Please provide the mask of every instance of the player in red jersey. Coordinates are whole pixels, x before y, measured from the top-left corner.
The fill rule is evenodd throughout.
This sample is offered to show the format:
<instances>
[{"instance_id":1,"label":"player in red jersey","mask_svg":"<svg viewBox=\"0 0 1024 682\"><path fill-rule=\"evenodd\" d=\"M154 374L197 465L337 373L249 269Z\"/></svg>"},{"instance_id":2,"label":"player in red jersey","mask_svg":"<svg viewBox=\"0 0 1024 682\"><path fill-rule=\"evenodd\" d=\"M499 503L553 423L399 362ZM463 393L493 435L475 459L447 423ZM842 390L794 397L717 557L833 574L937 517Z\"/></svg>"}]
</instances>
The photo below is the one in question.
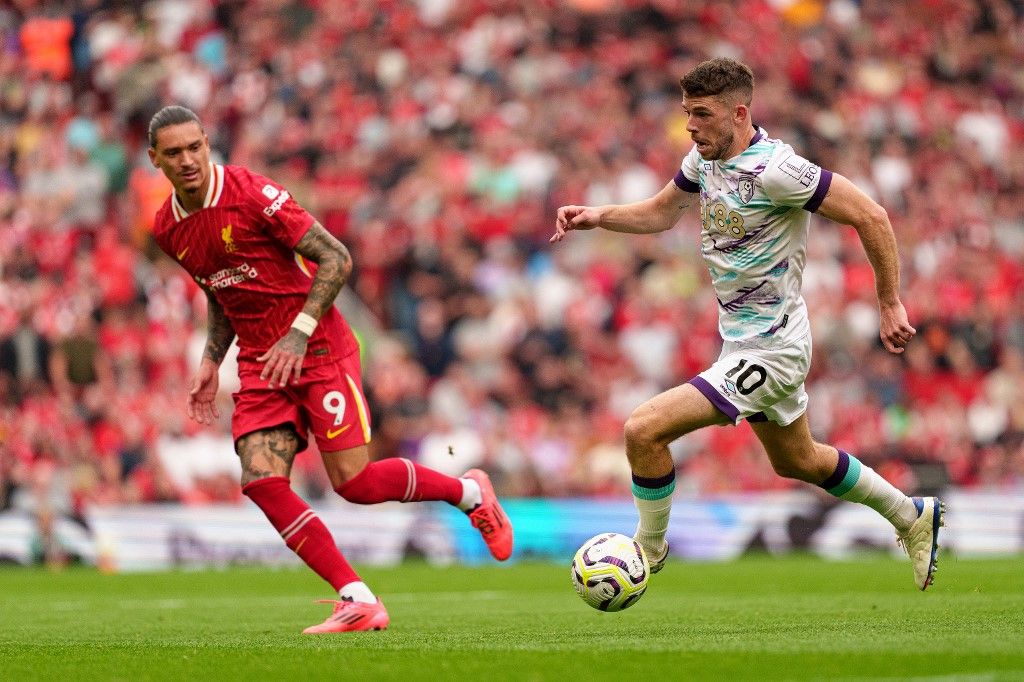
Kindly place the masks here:
<instances>
[{"instance_id":1,"label":"player in red jersey","mask_svg":"<svg viewBox=\"0 0 1024 682\"><path fill-rule=\"evenodd\" d=\"M353 268L347 248L332 236L279 185L242 167L210 163L209 141L196 114L185 108L171 105L158 112L149 123L150 160L171 182L175 190L155 216L154 235L158 246L190 273L208 297L208 338L197 375L192 379L186 407L189 418L208 425L217 418L218 368L237 333L241 389L234 395L233 436L242 467L242 491L264 512L288 546L340 594L333 613L324 623L305 629L306 634L385 629L390 621L386 610L341 554L325 524L290 488L289 477L294 456L306 447L309 432L315 438L334 489L345 499L358 504L444 500L465 510L497 560L506 560L512 552L512 528L485 473L474 469L456 479L399 457L369 463L370 418L362 390L358 347L350 328L333 303Z\"/></svg>"}]
</instances>

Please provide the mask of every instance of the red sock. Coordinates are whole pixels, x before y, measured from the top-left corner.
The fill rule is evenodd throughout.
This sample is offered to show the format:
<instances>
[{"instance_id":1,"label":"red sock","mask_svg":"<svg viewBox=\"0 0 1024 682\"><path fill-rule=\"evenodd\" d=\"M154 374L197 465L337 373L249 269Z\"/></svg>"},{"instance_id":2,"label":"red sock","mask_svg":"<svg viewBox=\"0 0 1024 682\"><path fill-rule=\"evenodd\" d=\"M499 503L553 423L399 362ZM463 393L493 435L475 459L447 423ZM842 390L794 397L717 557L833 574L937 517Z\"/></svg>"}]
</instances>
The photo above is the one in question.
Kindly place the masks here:
<instances>
[{"instance_id":1,"label":"red sock","mask_svg":"<svg viewBox=\"0 0 1024 682\"><path fill-rule=\"evenodd\" d=\"M386 501L415 502L431 500L445 501L456 506L462 500L463 488L460 480L414 463L404 458L390 458L369 463L359 474L336 489L339 494L348 501L360 504L373 504Z\"/></svg>"},{"instance_id":2,"label":"red sock","mask_svg":"<svg viewBox=\"0 0 1024 682\"><path fill-rule=\"evenodd\" d=\"M325 580L336 590L349 583L361 580L337 547L329 531L319 518L300 497L293 492L287 478L274 476L257 480L244 486L242 490L264 513L283 538L287 546L291 549L313 570Z\"/></svg>"}]
</instances>

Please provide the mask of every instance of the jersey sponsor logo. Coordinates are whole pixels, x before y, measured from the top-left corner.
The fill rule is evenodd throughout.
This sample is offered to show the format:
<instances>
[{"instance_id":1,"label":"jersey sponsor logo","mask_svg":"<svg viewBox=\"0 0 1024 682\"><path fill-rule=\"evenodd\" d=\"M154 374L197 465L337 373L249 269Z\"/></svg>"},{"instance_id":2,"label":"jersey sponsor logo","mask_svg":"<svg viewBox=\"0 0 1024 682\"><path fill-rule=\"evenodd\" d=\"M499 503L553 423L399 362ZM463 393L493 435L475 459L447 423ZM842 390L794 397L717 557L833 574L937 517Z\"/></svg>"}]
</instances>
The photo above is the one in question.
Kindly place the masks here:
<instances>
[{"instance_id":1,"label":"jersey sponsor logo","mask_svg":"<svg viewBox=\"0 0 1024 682\"><path fill-rule=\"evenodd\" d=\"M221 236L224 243L225 252L230 254L237 252L237 247L232 236L233 225L229 224L222 229Z\"/></svg>"},{"instance_id":2,"label":"jersey sponsor logo","mask_svg":"<svg viewBox=\"0 0 1024 682\"><path fill-rule=\"evenodd\" d=\"M816 180L820 167L815 165L811 164L800 178L801 184L805 187L810 187Z\"/></svg>"},{"instance_id":3,"label":"jersey sponsor logo","mask_svg":"<svg viewBox=\"0 0 1024 682\"><path fill-rule=\"evenodd\" d=\"M180 251L176 253L176 257L179 261L183 259L184 257L188 252L190 248L191 247L186 247Z\"/></svg>"},{"instance_id":4,"label":"jersey sponsor logo","mask_svg":"<svg viewBox=\"0 0 1024 682\"><path fill-rule=\"evenodd\" d=\"M224 269L215 273L208 278L199 277L195 277L197 282L208 287L213 290L217 290L229 287L240 283L248 279L255 279L258 275L257 270L248 264L244 263L237 267Z\"/></svg>"},{"instance_id":5,"label":"jersey sponsor logo","mask_svg":"<svg viewBox=\"0 0 1024 682\"><path fill-rule=\"evenodd\" d=\"M267 184L262 188L262 192L268 199L273 200L278 197L280 191L276 188L271 185Z\"/></svg>"},{"instance_id":6,"label":"jersey sponsor logo","mask_svg":"<svg viewBox=\"0 0 1024 682\"><path fill-rule=\"evenodd\" d=\"M810 187L817 177L820 167L798 157L789 156L779 164L779 170L793 178L805 187Z\"/></svg>"},{"instance_id":7,"label":"jersey sponsor logo","mask_svg":"<svg viewBox=\"0 0 1024 682\"><path fill-rule=\"evenodd\" d=\"M755 187L755 178L751 175L742 175L739 180L738 185L738 194L742 204L746 204L753 198Z\"/></svg>"},{"instance_id":8,"label":"jersey sponsor logo","mask_svg":"<svg viewBox=\"0 0 1024 682\"><path fill-rule=\"evenodd\" d=\"M779 165L779 169L794 179L799 179L808 164L802 159L794 159L792 155L783 160Z\"/></svg>"},{"instance_id":9,"label":"jersey sponsor logo","mask_svg":"<svg viewBox=\"0 0 1024 682\"><path fill-rule=\"evenodd\" d=\"M264 214L271 217L279 210L290 197L288 190L282 190L273 203L263 209Z\"/></svg>"},{"instance_id":10,"label":"jersey sponsor logo","mask_svg":"<svg viewBox=\"0 0 1024 682\"><path fill-rule=\"evenodd\" d=\"M328 439L333 439L344 432L351 427L351 424L347 424L337 429L327 429L326 435Z\"/></svg>"},{"instance_id":11,"label":"jersey sponsor logo","mask_svg":"<svg viewBox=\"0 0 1024 682\"><path fill-rule=\"evenodd\" d=\"M738 240L744 239L747 235L743 217L737 210L729 210L725 203L719 202L712 205L702 201L701 208L701 216L703 229L708 232L714 229L728 237ZM725 250L725 247L719 248L715 239L715 250ZM735 247L739 242L732 242L729 247Z\"/></svg>"}]
</instances>

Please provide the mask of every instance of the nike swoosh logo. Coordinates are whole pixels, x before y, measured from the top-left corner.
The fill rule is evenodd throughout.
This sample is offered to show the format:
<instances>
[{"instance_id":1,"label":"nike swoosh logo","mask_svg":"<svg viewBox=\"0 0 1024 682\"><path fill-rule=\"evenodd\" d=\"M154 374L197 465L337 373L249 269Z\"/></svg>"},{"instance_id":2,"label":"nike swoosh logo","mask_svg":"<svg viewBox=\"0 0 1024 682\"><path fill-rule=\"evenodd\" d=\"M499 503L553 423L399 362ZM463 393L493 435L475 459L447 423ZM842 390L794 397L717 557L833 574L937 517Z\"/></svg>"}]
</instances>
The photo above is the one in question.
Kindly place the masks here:
<instances>
[{"instance_id":1,"label":"nike swoosh logo","mask_svg":"<svg viewBox=\"0 0 1024 682\"><path fill-rule=\"evenodd\" d=\"M326 434L328 439L332 439L336 437L345 431L352 425L348 424L338 429L334 430L329 429Z\"/></svg>"},{"instance_id":2,"label":"nike swoosh logo","mask_svg":"<svg viewBox=\"0 0 1024 682\"><path fill-rule=\"evenodd\" d=\"M177 259L180 260L186 255L189 250L190 247L186 247L181 251L177 253Z\"/></svg>"}]
</instances>

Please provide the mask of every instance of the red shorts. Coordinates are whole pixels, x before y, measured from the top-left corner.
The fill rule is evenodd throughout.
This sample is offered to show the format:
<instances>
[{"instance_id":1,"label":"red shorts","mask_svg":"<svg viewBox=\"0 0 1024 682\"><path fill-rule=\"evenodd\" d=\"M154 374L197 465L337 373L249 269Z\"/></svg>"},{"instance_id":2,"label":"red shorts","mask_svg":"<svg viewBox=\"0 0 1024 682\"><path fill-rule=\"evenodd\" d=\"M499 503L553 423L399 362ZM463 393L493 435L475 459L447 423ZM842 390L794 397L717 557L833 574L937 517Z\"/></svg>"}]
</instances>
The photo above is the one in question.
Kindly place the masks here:
<instances>
[{"instance_id":1,"label":"red shorts","mask_svg":"<svg viewBox=\"0 0 1024 682\"><path fill-rule=\"evenodd\" d=\"M240 390L233 394L235 408L232 418L232 430L235 441L252 432L292 423L300 440L299 452L308 446L307 433L312 432L321 452L339 451L367 444L371 437L370 416L362 390L359 352L354 352L336 362L302 369L298 384L289 384L283 388L269 388L267 380L261 379L262 364L239 364Z\"/></svg>"}]
</instances>

